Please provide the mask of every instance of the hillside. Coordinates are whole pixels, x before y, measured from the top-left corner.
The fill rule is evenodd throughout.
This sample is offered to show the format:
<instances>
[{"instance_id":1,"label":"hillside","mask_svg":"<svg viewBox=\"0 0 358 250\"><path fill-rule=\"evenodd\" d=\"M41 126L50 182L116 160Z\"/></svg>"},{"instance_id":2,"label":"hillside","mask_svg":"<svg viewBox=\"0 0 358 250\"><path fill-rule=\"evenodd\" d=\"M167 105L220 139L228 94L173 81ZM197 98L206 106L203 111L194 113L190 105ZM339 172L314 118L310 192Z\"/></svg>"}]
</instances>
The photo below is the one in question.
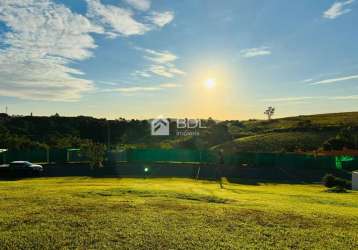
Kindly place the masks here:
<instances>
[{"instance_id":1,"label":"hillside","mask_svg":"<svg viewBox=\"0 0 358 250\"><path fill-rule=\"evenodd\" d=\"M309 151L317 149L320 146L328 139L335 136L335 133L329 132L282 132L284 133L277 132L272 133L267 133L244 137L222 144L218 146L214 146L213 149L223 149L227 152L235 151L252 152L272 152L289 151L302 150Z\"/></svg>"},{"instance_id":2,"label":"hillside","mask_svg":"<svg viewBox=\"0 0 358 250\"><path fill-rule=\"evenodd\" d=\"M290 152L298 150L310 151L317 149L322 146L325 141L336 136L340 131L346 128L351 128L352 137L357 137L358 133L358 112L351 112L349 113L338 113L291 117L276 119L270 121L252 120L242 122L241 126L231 126L230 130L234 138L233 140L212 147L212 149L223 149L227 152L233 152L237 151L248 152L277 152L286 151Z\"/></svg>"},{"instance_id":3,"label":"hillside","mask_svg":"<svg viewBox=\"0 0 358 250\"><path fill-rule=\"evenodd\" d=\"M309 126L313 127L328 128L338 128L346 126L358 126L358 112L347 112L343 113L336 113L322 114L301 116L280 118L278 119L272 119L271 121L255 120L243 121L242 123L248 128L260 130L266 130L264 131L279 129L295 129Z\"/></svg>"}]
</instances>

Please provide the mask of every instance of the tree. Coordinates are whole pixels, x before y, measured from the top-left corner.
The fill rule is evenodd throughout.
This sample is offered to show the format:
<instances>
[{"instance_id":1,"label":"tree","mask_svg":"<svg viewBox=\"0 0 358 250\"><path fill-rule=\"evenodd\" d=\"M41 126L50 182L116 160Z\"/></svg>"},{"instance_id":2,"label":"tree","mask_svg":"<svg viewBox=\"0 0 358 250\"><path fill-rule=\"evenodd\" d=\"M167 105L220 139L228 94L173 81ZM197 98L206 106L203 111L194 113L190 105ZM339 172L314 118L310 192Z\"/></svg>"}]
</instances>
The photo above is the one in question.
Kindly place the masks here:
<instances>
[{"instance_id":1,"label":"tree","mask_svg":"<svg viewBox=\"0 0 358 250\"><path fill-rule=\"evenodd\" d=\"M263 113L268 116L268 120L272 120L271 119L275 112L275 108L270 106L271 107L268 107L266 111Z\"/></svg>"},{"instance_id":2,"label":"tree","mask_svg":"<svg viewBox=\"0 0 358 250\"><path fill-rule=\"evenodd\" d=\"M338 150L342 150L345 146L345 144L343 140L339 138L331 138L329 139L323 143L323 147L324 151Z\"/></svg>"},{"instance_id":3,"label":"tree","mask_svg":"<svg viewBox=\"0 0 358 250\"><path fill-rule=\"evenodd\" d=\"M215 145L219 144L232 140L232 136L230 133L228 128L226 124L222 122L223 123L219 123L211 127L206 135L206 139L208 144L212 146Z\"/></svg>"},{"instance_id":4,"label":"tree","mask_svg":"<svg viewBox=\"0 0 358 250\"><path fill-rule=\"evenodd\" d=\"M356 139L353 135L353 130L351 127L348 127L341 129L339 133L338 133L336 137L337 139L341 139L344 143L344 146L347 148L354 149L356 146Z\"/></svg>"},{"instance_id":5,"label":"tree","mask_svg":"<svg viewBox=\"0 0 358 250\"><path fill-rule=\"evenodd\" d=\"M103 163L105 155L106 147L104 144L99 143L95 143L91 141L81 147L81 151L84 155L84 156L88 158L90 162L90 166L94 168L99 168L103 167Z\"/></svg>"}]
</instances>

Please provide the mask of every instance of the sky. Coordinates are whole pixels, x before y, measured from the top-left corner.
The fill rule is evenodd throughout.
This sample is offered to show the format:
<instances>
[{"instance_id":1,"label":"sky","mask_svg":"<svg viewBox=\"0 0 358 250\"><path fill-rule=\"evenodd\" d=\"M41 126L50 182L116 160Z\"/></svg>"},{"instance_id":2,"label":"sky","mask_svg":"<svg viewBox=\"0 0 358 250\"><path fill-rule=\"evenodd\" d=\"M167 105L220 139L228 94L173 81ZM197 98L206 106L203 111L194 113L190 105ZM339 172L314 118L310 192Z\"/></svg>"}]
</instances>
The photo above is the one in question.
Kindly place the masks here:
<instances>
[{"instance_id":1,"label":"sky","mask_svg":"<svg viewBox=\"0 0 358 250\"><path fill-rule=\"evenodd\" d=\"M121 117L143 119L159 117L233 119L264 119L264 111L269 105L276 108L275 117L280 117L324 113L358 111L358 1L306 0L295 1L279 0L264 1L256 0L88 0L0 0L0 112L4 112L7 106L9 114L59 115L68 116L85 115L113 119Z\"/></svg>"}]
</instances>

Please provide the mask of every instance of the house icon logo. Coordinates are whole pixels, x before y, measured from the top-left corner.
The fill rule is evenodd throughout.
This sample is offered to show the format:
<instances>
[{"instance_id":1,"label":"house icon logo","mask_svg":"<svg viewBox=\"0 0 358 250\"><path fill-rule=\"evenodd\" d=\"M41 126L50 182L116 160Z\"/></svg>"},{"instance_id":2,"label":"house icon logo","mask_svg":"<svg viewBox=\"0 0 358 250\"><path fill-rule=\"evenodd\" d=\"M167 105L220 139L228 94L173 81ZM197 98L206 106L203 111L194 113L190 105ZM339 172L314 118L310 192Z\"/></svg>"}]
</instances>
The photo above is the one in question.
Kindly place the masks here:
<instances>
[{"instance_id":1,"label":"house icon logo","mask_svg":"<svg viewBox=\"0 0 358 250\"><path fill-rule=\"evenodd\" d=\"M162 118L156 118L158 119L153 119L151 122L151 135L154 136L168 136L169 134L169 125L170 123L168 119Z\"/></svg>"}]
</instances>

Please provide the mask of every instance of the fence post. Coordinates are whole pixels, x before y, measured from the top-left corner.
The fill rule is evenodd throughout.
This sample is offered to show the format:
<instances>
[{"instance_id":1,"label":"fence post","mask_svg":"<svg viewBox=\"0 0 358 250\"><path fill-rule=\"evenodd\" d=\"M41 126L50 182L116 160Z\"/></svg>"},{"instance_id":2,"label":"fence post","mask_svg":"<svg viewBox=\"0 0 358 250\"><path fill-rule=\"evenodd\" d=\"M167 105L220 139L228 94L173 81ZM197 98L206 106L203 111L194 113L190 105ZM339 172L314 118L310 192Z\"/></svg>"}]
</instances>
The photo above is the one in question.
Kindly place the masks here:
<instances>
[{"instance_id":1,"label":"fence post","mask_svg":"<svg viewBox=\"0 0 358 250\"><path fill-rule=\"evenodd\" d=\"M46 158L48 165L50 162L50 150L47 146L46 151Z\"/></svg>"},{"instance_id":2,"label":"fence post","mask_svg":"<svg viewBox=\"0 0 358 250\"><path fill-rule=\"evenodd\" d=\"M66 153L66 161L69 162L70 154L69 156L69 151L67 148Z\"/></svg>"}]
</instances>

